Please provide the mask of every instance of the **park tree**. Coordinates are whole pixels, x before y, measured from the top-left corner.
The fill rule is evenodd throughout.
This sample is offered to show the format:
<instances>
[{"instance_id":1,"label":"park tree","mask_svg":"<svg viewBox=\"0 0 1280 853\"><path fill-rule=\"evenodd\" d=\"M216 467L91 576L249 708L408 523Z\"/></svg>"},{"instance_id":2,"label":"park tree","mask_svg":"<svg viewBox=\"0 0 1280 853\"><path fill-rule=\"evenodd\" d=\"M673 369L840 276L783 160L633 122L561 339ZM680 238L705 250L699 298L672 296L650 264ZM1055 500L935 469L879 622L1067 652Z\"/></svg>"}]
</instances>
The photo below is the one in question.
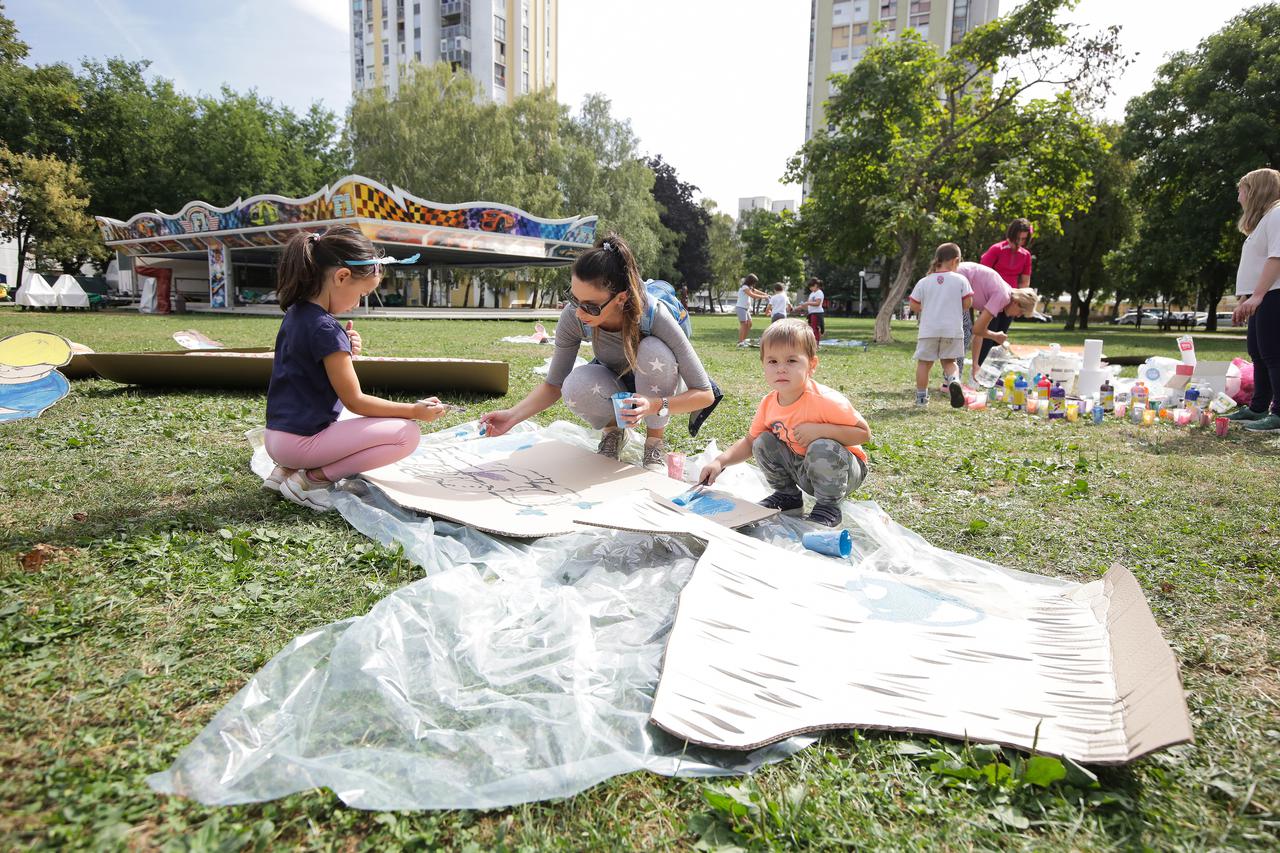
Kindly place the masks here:
<instances>
[{"instance_id":1,"label":"park tree","mask_svg":"<svg viewBox=\"0 0 1280 853\"><path fill-rule=\"evenodd\" d=\"M1143 211L1136 243L1151 264L1169 270L1161 294L1184 288L1196 294L1197 305L1208 312L1208 330L1216 329L1215 307L1232 283L1243 237L1233 227L1239 212L1235 186L1241 176L1257 168L1280 165L1280 5L1266 3L1242 13L1191 51L1177 53L1161 66L1151 90L1128 102L1122 148L1137 161L1133 195Z\"/></svg>"},{"instance_id":2,"label":"park tree","mask_svg":"<svg viewBox=\"0 0 1280 853\"><path fill-rule=\"evenodd\" d=\"M744 266L744 252L734 219L730 214L720 211L713 200L703 198L702 205L709 217L708 230L708 242L710 257L710 278L708 284L709 306L719 305L725 294L735 292L738 286L738 278Z\"/></svg>"},{"instance_id":3,"label":"park tree","mask_svg":"<svg viewBox=\"0 0 1280 853\"><path fill-rule=\"evenodd\" d=\"M58 156L64 159L70 158L80 104L72 70L64 64L29 66L23 63L29 52L28 46L21 40L14 22L2 13L4 5L0 4L0 143L13 153Z\"/></svg>"},{"instance_id":4,"label":"park tree","mask_svg":"<svg viewBox=\"0 0 1280 853\"><path fill-rule=\"evenodd\" d=\"M1060 216L1087 208L1090 165L1085 156L1098 134L1080 110L1107 89L1120 60L1115 27L1091 36L1054 18L1074 0L1029 0L1008 15L973 30L943 55L912 30L873 45L849 74L835 77L836 91L826 105L829 130L816 133L788 165L787 181L810 184L801 216L817 250L834 263L851 263L870 254L897 257L897 268L876 318L875 340L889 342L891 319L932 245L967 232L981 216L1011 210L1036 220L1041 233L1057 231ZM1052 90L1051 96L1031 99L1039 90Z\"/></svg>"},{"instance_id":5,"label":"park tree","mask_svg":"<svg viewBox=\"0 0 1280 853\"><path fill-rule=\"evenodd\" d=\"M669 281L674 285L687 287L692 294L710 283L712 277L708 233L711 215L692 197L699 187L681 180L673 166L658 155L649 159L648 164L655 177L652 194L659 207L660 222L679 240L673 257L665 252L659 260L658 277Z\"/></svg>"},{"instance_id":6,"label":"park tree","mask_svg":"<svg viewBox=\"0 0 1280 853\"><path fill-rule=\"evenodd\" d=\"M804 273L799 231L796 217L790 210L775 212L764 209L743 211L739 224L739 233L743 246L745 272L754 273L766 288L777 282L788 282L792 288L799 286Z\"/></svg>"},{"instance_id":7,"label":"park tree","mask_svg":"<svg viewBox=\"0 0 1280 853\"><path fill-rule=\"evenodd\" d=\"M1121 130L1115 125L1104 125L1089 159L1093 169L1088 188L1090 203L1087 212L1077 212L1063 217L1061 233L1040 237L1035 242L1036 267L1035 284L1043 294L1068 293L1070 305L1065 326L1067 330L1088 328L1089 316L1094 300L1114 288L1104 261L1108 254L1120 248L1133 230L1133 212L1129 192L1134 164L1114 146Z\"/></svg>"},{"instance_id":8,"label":"park tree","mask_svg":"<svg viewBox=\"0 0 1280 853\"><path fill-rule=\"evenodd\" d=\"M28 252L43 259L55 261L61 266L78 258L103 254L93 221L87 214L88 200L85 184L76 166L51 155L39 156L12 152L0 145L0 238L16 242L17 263L14 282L21 285Z\"/></svg>"}]
</instances>

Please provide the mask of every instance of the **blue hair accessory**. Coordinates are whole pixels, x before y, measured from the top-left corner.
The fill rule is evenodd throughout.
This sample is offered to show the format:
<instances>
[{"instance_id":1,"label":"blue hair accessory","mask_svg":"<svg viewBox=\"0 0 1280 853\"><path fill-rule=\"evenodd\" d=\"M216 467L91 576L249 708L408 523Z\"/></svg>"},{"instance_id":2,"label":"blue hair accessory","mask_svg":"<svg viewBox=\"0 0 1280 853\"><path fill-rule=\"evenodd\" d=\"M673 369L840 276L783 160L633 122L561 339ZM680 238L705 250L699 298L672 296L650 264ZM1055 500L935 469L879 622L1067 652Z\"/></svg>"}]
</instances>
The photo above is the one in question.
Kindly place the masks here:
<instances>
[{"instance_id":1,"label":"blue hair accessory","mask_svg":"<svg viewBox=\"0 0 1280 853\"><path fill-rule=\"evenodd\" d=\"M397 264L413 264L417 262L420 257L420 252L413 255L402 259L398 259L383 257L365 260L349 260L342 262L348 266L367 266L376 265L381 266Z\"/></svg>"}]
</instances>

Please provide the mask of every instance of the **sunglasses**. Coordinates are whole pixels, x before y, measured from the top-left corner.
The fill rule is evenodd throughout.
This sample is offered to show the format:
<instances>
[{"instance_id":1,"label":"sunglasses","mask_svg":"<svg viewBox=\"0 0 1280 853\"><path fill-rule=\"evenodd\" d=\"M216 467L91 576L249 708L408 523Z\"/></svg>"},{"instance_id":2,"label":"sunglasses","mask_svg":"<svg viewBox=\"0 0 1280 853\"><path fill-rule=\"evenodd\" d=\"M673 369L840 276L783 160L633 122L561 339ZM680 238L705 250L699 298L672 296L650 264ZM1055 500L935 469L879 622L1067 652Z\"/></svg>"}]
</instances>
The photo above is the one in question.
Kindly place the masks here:
<instances>
[{"instance_id":1,"label":"sunglasses","mask_svg":"<svg viewBox=\"0 0 1280 853\"><path fill-rule=\"evenodd\" d=\"M599 316L607 305L614 300L622 291L613 294L604 302L599 304L591 302L580 301L570 293L567 300L569 304L591 316Z\"/></svg>"}]
</instances>

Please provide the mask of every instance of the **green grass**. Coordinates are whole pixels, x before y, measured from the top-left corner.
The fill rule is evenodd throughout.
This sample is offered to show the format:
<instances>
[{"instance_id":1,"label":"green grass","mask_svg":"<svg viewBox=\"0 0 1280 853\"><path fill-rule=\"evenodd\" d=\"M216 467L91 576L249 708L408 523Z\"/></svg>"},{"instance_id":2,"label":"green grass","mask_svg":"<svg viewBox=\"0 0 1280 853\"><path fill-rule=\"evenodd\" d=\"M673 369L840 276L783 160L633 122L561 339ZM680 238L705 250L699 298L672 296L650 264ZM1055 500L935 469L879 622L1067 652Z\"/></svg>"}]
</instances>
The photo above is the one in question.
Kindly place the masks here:
<instances>
[{"instance_id":1,"label":"green grass","mask_svg":"<svg viewBox=\"0 0 1280 853\"><path fill-rule=\"evenodd\" d=\"M535 849L741 847L1022 848L1275 848L1280 842L1280 515L1277 508L1280 438L1157 428L1048 424L999 411L951 411L940 399L923 412L911 407L913 328L904 324L894 345L823 353L818 379L846 391L873 426L871 475L861 493L935 544L1020 569L1088 581L1117 561L1134 570L1181 665L1197 741L1122 767L1049 783L980 749L872 732L839 734L746 780L698 781L637 774L616 778L568 800L487 812L368 813L345 809L330 792L317 791L262 805L215 809L150 793L144 775L164 768L259 667L296 634L362 612L419 571L330 516L317 516L268 497L248 470L243 432L263 420L263 394L138 390L99 380L74 383L72 394L41 418L0 425L0 685L0 835L6 847L341 848ZM372 320L360 323L370 354L499 357L512 363L512 393L471 408L508 405L533 387L545 349L496 343L531 324L513 322ZM172 349L171 332L193 326L229 345L270 345L278 324L269 318L36 315L0 310L0 335L45 328L101 350ZM697 318L695 341L728 397L702 433L725 445L744 431L761 391L757 353L737 350L732 318ZM1073 343L1101 333L1109 354L1174 354L1174 334L1106 328L1070 335L1048 325L1014 324L1015 340ZM1201 358L1229 358L1245 349L1239 333L1196 338ZM57 550L41 569L26 572L15 558L41 542ZM870 322L832 318L831 336L870 337ZM700 450L676 424L676 449ZM545 419L569 417L559 405Z\"/></svg>"}]
</instances>

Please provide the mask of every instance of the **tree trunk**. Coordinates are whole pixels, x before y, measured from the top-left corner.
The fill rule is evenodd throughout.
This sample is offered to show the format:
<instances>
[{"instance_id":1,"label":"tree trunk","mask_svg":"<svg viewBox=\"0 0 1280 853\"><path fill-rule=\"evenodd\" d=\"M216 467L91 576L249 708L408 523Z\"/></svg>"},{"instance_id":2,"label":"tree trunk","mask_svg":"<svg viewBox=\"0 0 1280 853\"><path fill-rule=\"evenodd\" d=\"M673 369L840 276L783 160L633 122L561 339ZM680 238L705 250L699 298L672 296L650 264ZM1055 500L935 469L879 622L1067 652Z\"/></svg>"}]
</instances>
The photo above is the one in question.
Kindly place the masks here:
<instances>
[{"instance_id":1,"label":"tree trunk","mask_svg":"<svg viewBox=\"0 0 1280 853\"><path fill-rule=\"evenodd\" d=\"M17 261L16 276L14 284L13 297L16 300L17 291L22 288L23 280L23 274L25 267L25 260L30 241L30 236L20 230L17 235L16 244Z\"/></svg>"},{"instance_id":2,"label":"tree trunk","mask_svg":"<svg viewBox=\"0 0 1280 853\"><path fill-rule=\"evenodd\" d=\"M1072 331L1075 329L1080 303L1078 295L1076 291L1071 291L1069 308L1066 322L1064 326L1064 331Z\"/></svg>"},{"instance_id":3,"label":"tree trunk","mask_svg":"<svg viewBox=\"0 0 1280 853\"><path fill-rule=\"evenodd\" d=\"M893 340L891 332L891 322L893 314L907 292L913 276L919 239L913 234L902 245L902 253L895 278L877 313L874 329L874 342L879 343L891 343Z\"/></svg>"},{"instance_id":4,"label":"tree trunk","mask_svg":"<svg viewBox=\"0 0 1280 853\"><path fill-rule=\"evenodd\" d=\"M1081 331L1087 330L1089 326L1089 318L1094 291L1091 288L1082 299L1080 303L1080 319L1078 327Z\"/></svg>"}]
</instances>

